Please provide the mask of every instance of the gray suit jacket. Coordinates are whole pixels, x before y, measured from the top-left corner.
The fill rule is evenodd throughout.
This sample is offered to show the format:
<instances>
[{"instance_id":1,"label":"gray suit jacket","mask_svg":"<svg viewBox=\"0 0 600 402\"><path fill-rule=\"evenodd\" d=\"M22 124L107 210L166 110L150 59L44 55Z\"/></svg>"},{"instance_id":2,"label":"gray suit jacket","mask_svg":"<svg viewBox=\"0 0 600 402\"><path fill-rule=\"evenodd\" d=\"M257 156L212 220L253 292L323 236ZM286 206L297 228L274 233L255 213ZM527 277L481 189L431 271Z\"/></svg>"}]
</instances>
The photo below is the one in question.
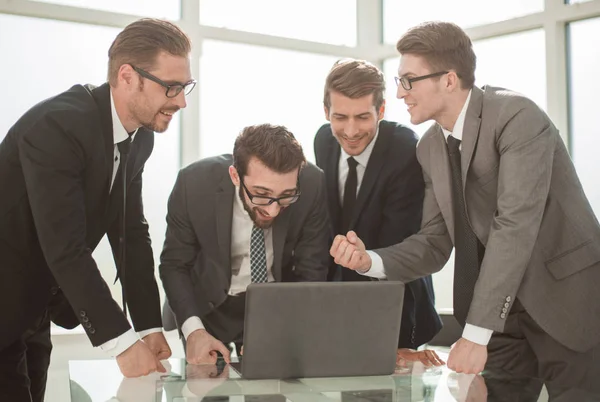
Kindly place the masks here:
<instances>
[{"instance_id":1,"label":"gray suit jacket","mask_svg":"<svg viewBox=\"0 0 600 402\"><path fill-rule=\"evenodd\" d=\"M225 301L230 287L232 274L230 261L233 201L237 194L227 171L233 160L231 154L201 160L181 170L168 202L167 229L159 270L168 301L180 326L191 316L203 317ZM300 196L298 201L282 211L273 224L273 244L274 260L272 270L275 281L326 281L329 261L329 225L324 174L318 167L309 163L302 169L299 180ZM165 317L165 329L174 329L168 323L169 319Z\"/></svg>"},{"instance_id":2,"label":"gray suit jacket","mask_svg":"<svg viewBox=\"0 0 600 402\"><path fill-rule=\"evenodd\" d=\"M550 335L564 345L576 351L586 351L598 343L600 330L600 226L583 191L564 143L548 116L531 101L520 95L503 89L489 87L473 88L464 128L462 146L462 173L464 196L471 226L486 249L467 320L471 324L502 332L508 315L502 309L509 309L517 296L536 322ZM422 166L426 185L421 232L396 245L375 251L382 257L388 279L407 281L439 271L449 258L453 245L454 230L450 168L445 138L438 125L433 125L418 143L417 156Z\"/></svg>"}]
</instances>

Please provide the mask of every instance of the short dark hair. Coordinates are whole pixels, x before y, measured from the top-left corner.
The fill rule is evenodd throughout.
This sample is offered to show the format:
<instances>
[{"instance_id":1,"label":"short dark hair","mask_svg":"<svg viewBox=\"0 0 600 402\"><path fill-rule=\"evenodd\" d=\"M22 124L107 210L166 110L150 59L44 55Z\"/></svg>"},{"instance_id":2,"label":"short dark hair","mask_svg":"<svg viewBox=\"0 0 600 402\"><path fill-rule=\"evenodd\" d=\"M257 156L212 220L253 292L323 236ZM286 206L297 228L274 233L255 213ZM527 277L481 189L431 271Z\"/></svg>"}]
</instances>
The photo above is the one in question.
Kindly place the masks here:
<instances>
[{"instance_id":1,"label":"short dark hair","mask_svg":"<svg viewBox=\"0 0 600 402\"><path fill-rule=\"evenodd\" d=\"M111 85L115 85L119 69L124 64L130 64L146 70L151 70L154 66L157 56L163 51L175 56L188 57L191 51L191 43L189 37L178 27L170 22L157 19L145 18L136 21L126 26L124 30L117 35L108 52L109 59L108 66L108 80Z\"/></svg>"},{"instance_id":2,"label":"short dark hair","mask_svg":"<svg viewBox=\"0 0 600 402\"><path fill-rule=\"evenodd\" d=\"M475 80L476 56L473 50L471 41L466 32L457 25L449 22L432 21L423 23L409 29L398 41L396 47L400 54L413 54L423 57L432 69L432 73L440 71L454 70L461 81L461 88L468 89L473 88Z\"/></svg>"},{"instance_id":3,"label":"short dark hair","mask_svg":"<svg viewBox=\"0 0 600 402\"><path fill-rule=\"evenodd\" d=\"M327 77L324 92L324 105L328 110L331 106L330 94L332 91L338 92L344 96L353 99L361 98L368 95L373 94L373 103L376 109L379 109L383 104L385 92L385 80L382 71L370 62L364 60L346 59L342 59L335 62Z\"/></svg>"},{"instance_id":4,"label":"short dark hair","mask_svg":"<svg viewBox=\"0 0 600 402\"><path fill-rule=\"evenodd\" d=\"M287 173L304 166L306 160L301 146L294 136L286 127L277 125L264 124L245 127L236 139L233 152L234 166L237 170L240 177L243 178L247 173L247 169L251 158L255 157L268 168L278 173Z\"/></svg>"}]
</instances>

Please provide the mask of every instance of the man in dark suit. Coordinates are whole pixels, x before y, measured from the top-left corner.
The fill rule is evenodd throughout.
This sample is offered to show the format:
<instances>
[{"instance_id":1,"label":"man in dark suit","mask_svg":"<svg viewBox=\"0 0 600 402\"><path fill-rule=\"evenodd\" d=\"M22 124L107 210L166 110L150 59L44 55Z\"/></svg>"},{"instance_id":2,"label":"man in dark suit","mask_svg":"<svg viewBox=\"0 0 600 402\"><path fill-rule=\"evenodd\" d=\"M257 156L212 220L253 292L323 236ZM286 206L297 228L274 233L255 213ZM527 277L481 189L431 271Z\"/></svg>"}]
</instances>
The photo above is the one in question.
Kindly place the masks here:
<instances>
[{"instance_id":1,"label":"man in dark suit","mask_svg":"<svg viewBox=\"0 0 600 402\"><path fill-rule=\"evenodd\" d=\"M328 221L325 180L322 170L306 162L301 146L285 127L264 124L245 128L236 140L233 154L203 159L181 170L169 200L166 238L161 258L160 273L168 301L174 314L177 325L185 337L187 361L196 364L216 361L217 351L229 359L229 350L223 345L234 342L239 349L243 336L245 290L250 283L281 281L325 281L329 262ZM175 325L165 325L165 329L174 329ZM166 314L171 314L167 307Z\"/></svg>"},{"instance_id":2,"label":"man in dark suit","mask_svg":"<svg viewBox=\"0 0 600 402\"><path fill-rule=\"evenodd\" d=\"M474 86L476 58L469 37L459 26L444 22L428 22L410 29L398 42L397 48L401 55L398 77L398 97L405 100L414 125L433 119L437 123L427 131L417 146L417 155L423 170L426 184L422 230L397 245L368 252L354 233L337 237L331 251L338 263L368 276L406 281L441 270L455 246L454 315L464 327L463 335L450 352L448 366L458 372L477 373L484 368L498 368L544 379L555 386L577 387L599 391L600 361L600 299L597 292L600 279L600 226L585 195L562 138L549 117L533 102L522 95L502 88Z\"/></svg>"},{"instance_id":3,"label":"man in dark suit","mask_svg":"<svg viewBox=\"0 0 600 402\"><path fill-rule=\"evenodd\" d=\"M411 130L399 124L383 120L385 105L384 97L385 83L382 71L367 61L346 59L335 63L326 80L324 98L325 117L331 123L323 125L317 133L314 144L317 165L323 169L326 175L329 210L334 234L344 234L353 229L371 249L390 246L417 232L420 226L424 186L421 169L416 158L417 135ZM430 276L407 283L406 287L398 349L414 349L432 339L441 328L441 322L435 308L432 281ZM329 280L363 281L371 278L337 266L332 261ZM432 364L440 364L433 351L414 354L406 350L399 350L400 356L418 358Z\"/></svg>"},{"instance_id":4,"label":"man in dark suit","mask_svg":"<svg viewBox=\"0 0 600 402\"><path fill-rule=\"evenodd\" d=\"M170 356L170 350L162 333L158 288L154 276L154 264L148 230L142 207L142 170L153 149L153 131L164 132L167 128L174 112L186 106L185 93L193 88L189 65L190 42L186 35L171 23L157 20L140 20L129 25L117 36L109 51L109 83L96 88L78 85L33 107L12 127L0 145L0 185L4 194L0 198L0 303L3 307L0 311L0 401L43 401L51 347L50 320L69 329L81 323L92 344L115 356L123 375L132 377L163 369L158 360ZM117 264L117 276L121 282L135 331L131 327L123 311L113 299L92 257L93 250L107 233Z\"/></svg>"}]
</instances>

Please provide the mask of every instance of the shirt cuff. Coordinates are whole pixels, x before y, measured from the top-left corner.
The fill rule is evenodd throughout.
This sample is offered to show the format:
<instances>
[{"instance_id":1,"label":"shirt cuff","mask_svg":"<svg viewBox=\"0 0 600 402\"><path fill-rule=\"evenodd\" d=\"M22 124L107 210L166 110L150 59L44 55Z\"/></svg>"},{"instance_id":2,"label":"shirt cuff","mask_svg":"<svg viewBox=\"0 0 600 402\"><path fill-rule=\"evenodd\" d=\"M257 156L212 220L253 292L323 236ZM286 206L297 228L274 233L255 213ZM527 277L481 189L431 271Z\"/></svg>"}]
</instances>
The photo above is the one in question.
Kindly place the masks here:
<instances>
[{"instance_id":1,"label":"shirt cuff","mask_svg":"<svg viewBox=\"0 0 600 402\"><path fill-rule=\"evenodd\" d=\"M137 333L140 338L141 339L142 339L146 336L153 333L162 332L162 328L152 328L147 330L141 331Z\"/></svg>"},{"instance_id":2,"label":"shirt cuff","mask_svg":"<svg viewBox=\"0 0 600 402\"><path fill-rule=\"evenodd\" d=\"M357 271L359 274L370 277L378 279L386 279L386 276L383 264L382 258L378 254L373 251L367 251L367 252L371 259L371 266L369 270L365 272Z\"/></svg>"},{"instance_id":3,"label":"shirt cuff","mask_svg":"<svg viewBox=\"0 0 600 402\"><path fill-rule=\"evenodd\" d=\"M480 327L466 323L465 327L463 331L462 338L483 346L487 346L489 342L493 332L493 330L488 329Z\"/></svg>"},{"instance_id":4,"label":"shirt cuff","mask_svg":"<svg viewBox=\"0 0 600 402\"><path fill-rule=\"evenodd\" d=\"M187 340L190 334L195 331L201 329L205 329L205 328L202 322L199 317L195 316L192 316L187 319L183 324L181 328L181 330L185 338L187 342Z\"/></svg>"},{"instance_id":5,"label":"shirt cuff","mask_svg":"<svg viewBox=\"0 0 600 402\"><path fill-rule=\"evenodd\" d=\"M99 346L101 349L111 357L115 357L121 354L139 340L139 337L133 329L129 329L129 330L116 338L110 340Z\"/></svg>"}]
</instances>

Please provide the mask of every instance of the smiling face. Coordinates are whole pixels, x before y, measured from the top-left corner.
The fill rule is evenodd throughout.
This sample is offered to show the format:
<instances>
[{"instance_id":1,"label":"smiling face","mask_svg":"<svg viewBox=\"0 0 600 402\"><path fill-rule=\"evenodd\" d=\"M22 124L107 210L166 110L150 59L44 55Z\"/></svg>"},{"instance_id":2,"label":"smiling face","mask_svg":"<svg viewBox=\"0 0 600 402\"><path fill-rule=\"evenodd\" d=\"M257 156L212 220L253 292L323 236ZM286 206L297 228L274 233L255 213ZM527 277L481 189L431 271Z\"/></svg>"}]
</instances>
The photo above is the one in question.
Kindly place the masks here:
<instances>
[{"instance_id":1,"label":"smiling face","mask_svg":"<svg viewBox=\"0 0 600 402\"><path fill-rule=\"evenodd\" d=\"M354 99L347 97L336 91L330 91L330 108L325 107L325 112L327 120L331 123L332 132L340 145L348 155L353 156L360 155L374 138L377 132L379 121L383 118L385 110L385 102L378 111L373 102L373 94Z\"/></svg>"},{"instance_id":2,"label":"smiling face","mask_svg":"<svg viewBox=\"0 0 600 402\"><path fill-rule=\"evenodd\" d=\"M244 188L245 187L252 196L270 197L275 198L288 196L292 196L298 192L298 180L299 168L293 170L287 173L279 173L272 170L265 166L257 157L252 157L248 163L246 175L241 180L237 170L232 165L229 169L230 176L234 185L239 187L239 196L244 206L244 208L256 226L264 229L271 227L275 219L286 207L282 207L276 202L264 206L255 205L251 200Z\"/></svg>"},{"instance_id":3,"label":"smiling face","mask_svg":"<svg viewBox=\"0 0 600 402\"><path fill-rule=\"evenodd\" d=\"M166 97L166 88L158 83L143 77L133 70L132 90L128 105L129 115L139 126L143 126L155 132L163 132L167 130L170 122L177 111L187 106L184 91L173 98ZM148 72L168 84L185 83L191 80L190 60L186 57L174 56L165 52L160 52L153 67Z\"/></svg>"},{"instance_id":4,"label":"smiling face","mask_svg":"<svg viewBox=\"0 0 600 402\"><path fill-rule=\"evenodd\" d=\"M445 98L446 76L442 75L437 77L430 78L418 81L412 83L412 89L406 91L402 85L398 85L397 94L397 98L404 100L411 118L411 123L417 125L429 120L437 120L444 111ZM414 78L434 73L437 71L431 71L430 67L423 57L411 54L403 54L400 60L400 64L398 72L398 77Z\"/></svg>"}]
</instances>

